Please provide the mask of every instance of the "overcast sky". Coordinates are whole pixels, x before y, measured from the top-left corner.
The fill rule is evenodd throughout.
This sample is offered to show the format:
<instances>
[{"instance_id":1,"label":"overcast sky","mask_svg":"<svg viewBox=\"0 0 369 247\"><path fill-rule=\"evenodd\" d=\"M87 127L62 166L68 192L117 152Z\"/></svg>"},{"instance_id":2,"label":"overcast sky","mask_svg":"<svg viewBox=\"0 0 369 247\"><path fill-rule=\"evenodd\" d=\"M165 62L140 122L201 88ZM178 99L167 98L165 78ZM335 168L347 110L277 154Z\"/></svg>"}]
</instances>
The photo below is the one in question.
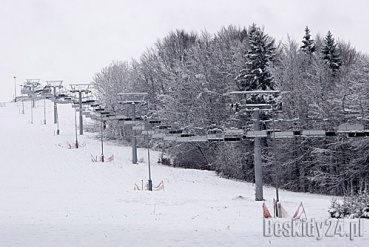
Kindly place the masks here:
<instances>
[{"instance_id":1,"label":"overcast sky","mask_svg":"<svg viewBox=\"0 0 369 247\"><path fill-rule=\"evenodd\" d=\"M318 33L324 35L330 30L334 38L349 42L360 51L369 54L369 35L368 31L369 17L368 11L369 1L365 0L250 0L0 0L0 102L11 100L15 92L15 82L17 86L17 92L19 96L20 85L28 79L40 79L42 84L49 80L63 80L64 84L79 83L89 83L95 74L113 61L121 60L129 61L133 58L138 59L146 47L152 47L157 40L162 38L175 29L200 32L204 30L214 34L224 26L232 25L240 27L247 27L254 23L265 28L265 32L279 40L286 40L288 35L296 41L301 41L306 25L314 36Z\"/></svg>"}]
</instances>

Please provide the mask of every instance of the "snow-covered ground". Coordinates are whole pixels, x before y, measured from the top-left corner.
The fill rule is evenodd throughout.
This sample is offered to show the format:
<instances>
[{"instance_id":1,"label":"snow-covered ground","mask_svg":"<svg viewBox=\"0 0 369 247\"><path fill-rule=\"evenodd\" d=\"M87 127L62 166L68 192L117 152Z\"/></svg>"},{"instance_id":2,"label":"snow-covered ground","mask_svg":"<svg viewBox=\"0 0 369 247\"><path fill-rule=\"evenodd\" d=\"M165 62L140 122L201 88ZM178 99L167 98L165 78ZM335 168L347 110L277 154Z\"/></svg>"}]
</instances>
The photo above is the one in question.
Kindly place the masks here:
<instances>
[{"instance_id":1,"label":"snow-covered ground","mask_svg":"<svg viewBox=\"0 0 369 247\"><path fill-rule=\"evenodd\" d=\"M159 153L151 152L152 175L154 187L163 180L165 191L138 191L133 189L136 182L140 187L142 179L146 182L148 177L147 150L139 148L138 159L144 161L134 166L131 161L131 148L111 143L105 143L104 154L108 156L114 154L116 161L109 163L91 163L91 155L98 156L101 152L99 140L95 139L95 135L90 133L78 137L81 143L85 142L87 146L77 149L67 149L67 142L71 143L75 140L74 111L70 105L59 105L60 135L55 135L56 125L53 124L52 103L47 100L46 105L47 124L43 125L43 101L38 101L34 110L34 124L30 123L31 118L29 102L25 102L25 114L21 114L21 103L7 103L5 107L0 107L0 247L25 246L54 246L232 246L367 246L369 238L368 223L364 222L363 236L351 240L347 237L324 237L320 241L313 237L263 237L262 202L254 202L254 184L220 178L212 172L167 167L157 164ZM287 192L282 190L279 195L284 207L292 216L302 200L308 219L324 222L328 217L327 211L332 197L326 196ZM264 187L264 195L268 208L272 213L272 202L275 192L274 188Z\"/></svg>"}]
</instances>

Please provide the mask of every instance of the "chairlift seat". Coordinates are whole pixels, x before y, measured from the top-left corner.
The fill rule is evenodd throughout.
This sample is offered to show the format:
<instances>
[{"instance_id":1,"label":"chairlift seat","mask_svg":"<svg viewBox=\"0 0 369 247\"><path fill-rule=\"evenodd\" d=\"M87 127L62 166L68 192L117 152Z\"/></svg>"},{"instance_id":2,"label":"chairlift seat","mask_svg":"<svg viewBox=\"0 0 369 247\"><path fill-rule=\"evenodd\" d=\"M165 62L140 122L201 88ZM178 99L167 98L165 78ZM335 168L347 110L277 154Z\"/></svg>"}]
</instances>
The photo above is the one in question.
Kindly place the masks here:
<instances>
[{"instance_id":1,"label":"chairlift seat","mask_svg":"<svg viewBox=\"0 0 369 247\"><path fill-rule=\"evenodd\" d=\"M351 132L364 132L364 126L361 124L342 124L338 126L338 128L337 132L342 132L346 133Z\"/></svg>"},{"instance_id":2,"label":"chairlift seat","mask_svg":"<svg viewBox=\"0 0 369 247\"><path fill-rule=\"evenodd\" d=\"M247 131L246 133L246 137L250 138L261 137L267 137L268 135L267 131L266 130L263 130L259 131Z\"/></svg>"},{"instance_id":3,"label":"chairlift seat","mask_svg":"<svg viewBox=\"0 0 369 247\"><path fill-rule=\"evenodd\" d=\"M242 139L241 135L240 137L226 137L225 135L224 140L226 142L238 142L242 140Z\"/></svg>"},{"instance_id":4,"label":"chairlift seat","mask_svg":"<svg viewBox=\"0 0 369 247\"><path fill-rule=\"evenodd\" d=\"M302 133L303 136L312 137L325 137L326 135L326 131L324 130L303 130Z\"/></svg>"}]
</instances>

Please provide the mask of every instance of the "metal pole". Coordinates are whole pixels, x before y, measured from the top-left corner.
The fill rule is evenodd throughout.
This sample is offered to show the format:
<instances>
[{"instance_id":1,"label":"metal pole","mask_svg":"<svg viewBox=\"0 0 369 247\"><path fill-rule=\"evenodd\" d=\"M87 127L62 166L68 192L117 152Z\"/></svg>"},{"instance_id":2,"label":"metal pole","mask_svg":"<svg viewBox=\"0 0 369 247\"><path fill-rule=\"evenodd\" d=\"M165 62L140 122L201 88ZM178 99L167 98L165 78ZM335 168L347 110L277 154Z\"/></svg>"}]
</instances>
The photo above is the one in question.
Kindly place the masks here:
<instances>
[{"instance_id":1,"label":"metal pole","mask_svg":"<svg viewBox=\"0 0 369 247\"><path fill-rule=\"evenodd\" d=\"M132 124L132 162L133 164L137 164L137 145L136 134L136 130L133 128L134 124ZM135 114L135 103L132 103L133 109L133 123L134 123L136 119Z\"/></svg>"},{"instance_id":2,"label":"metal pole","mask_svg":"<svg viewBox=\"0 0 369 247\"><path fill-rule=\"evenodd\" d=\"M76 148L78 148L78 138L77 123L77 118L76 109L75 112L75 132L76 144Z\"/></svg>"},{"instance_id":3,"label":"metal pole","mask_svg":"<svg viewBox=\"0 0 369 247\"><path fill-rule=\"evenodd\" d=\"M24 107L24 103L23 94L21 98L22 100L22 114L25 114Z\"/></svg>"},{"instance_id":4,"label":"metal pole","mask_svg":"<svg viewBox=\"0 0 369 247\"><path fill-rule=\"evenodd\" d=\"M261 138L259 137L255 137L254 140L254 154L255 184L255 200L258 201L262 201L263 199L263 176L262 171L261 150ZM254 128L255 132L260 130L260 126L259 109L254 109L254 120L255 120L254 124Z\"/></svg>"},{"instance_id":5,"label":"metal pole","mask_svg":"<svg viewBox=\"0 0 369 247\"><path fill-rule=\"evenodd\" d=\"M149 136L147 133L147 144L148 160L148 169L149 173L148 188L149 191L152 191L152 185L151 172L150 159L150 155L149 140ZM146 129L145 127L146 131L148 129L147 122L148 121L146 118Z\"/></svg>"},{"instance_id":6,"label":"metal pole","mask_svg":"<svg viewBox=\"0 0 369 247\"><path fill-rule=\"evenodd\" d=\"M21 89L20 93L21 91L21 95L22 109L22 114L25 114L24 107L24 102L22 90L22 85L20 85Z\"/></svg>"},{"instance_id":7,"label":"metal pole","mask_svg":"<svg viewBox=\"0 0 369 247\"><path fill-rule=\"evenodd\" d=\"M80 127L79 125L80 129L80 135L83 135L83 124L82 109L82 91L79 91L79 121Z\"/></svg>"},{"instance_id":8,"label":"metal pole","mask_svg":"<svg viewBox=\"0 0 369 247\"><path fill-rule=\"evenodd\" d=\"M150 150L148 146L148 164L149 174L148 187L149 191L152 191L152 183L151 174L150 159Z\"/></svg>"},{"instance_id":9,"label":"metal pole","mask_svg":"<svg viewBox=\"0 0 369 247\"><path fill-rule=\"evenodd\" d=\"M17 101L17 97L16 88L16 76L12 77L14 78L15 88L14 101L15 103Z\"/></svg>"},{"instance_id":10,"label":"metal pole","mask_svg":"<svg viewBox=\"0 0 369 247\"><path fill-rule=\"evenodd\" d=\"M103 143L103 114L100 113L101 117L101 162L104 162L104 158Z\"/></svg>"},{"instance_id":11,"label":"metal pole","mask_svg":"<svg viewBox=\"0 0 369 247\"><path fill-rule=\"evenodd\" d=\"M32 103L32 107L30 108L34 108L35 107L35 103L34 94L35 85L32 85L31 89L32 87L32 101L31 99Z\"/></svg>"},{"instance_id":12,"label":"metal pole","mask_svg":"<svg viewBox=\"0 0 369 247\"><path fill-rule=\"evenodd\" d=\"M46 100L44 96L44 123L46 126Z\"/></svg>"},{"instance_id":13,"label":"metal pole","mask_svg":"<svg viewBox=\"0 0 369 247\"><path fill-rule=\"evenodd\" d=\"M58 117L57 119L57 135L61 134L60 133L59 124Z\"/></svg>"},{"instance_id":14,"label":"metal pole","mask_svg":"<svg viewBox=\"0 0 369 247\"><path fill-rule=\"evenodd\" d=\"M33 124L33 92L31 95L31 124Z\"/></svg>"},{"instance_id":15,"label":"metal pole","mask_svg":"<svg viewBox=\"0 0 369 247\"><path fill-rule=\"evenodd\" d=\"M60 133L59 124L58 114L58 110L56 100L56 96L55 96L54 97L54 123L58 124L57 125L57 135L61 134ZM55 88L54 86L54 95L55 95Z\"/></svg>"},{"instance_id":16,"label":"metal pole","mask_svg":"<svg viewBox=\"0 0 369 247\"><path fill-rule=\"evenodd\" d=\"M276 144L275 125L275 119L273 105L272 108L272 112L273 130L273 150L274 162L275 172L275 176L276 182L275 180L276 192L276 196L275 213L276 217L279 217L278 203L279 201L279 167L278 167L276 155L277 155L276 150Z\"/></svg>"},{"instance_id":17,"label":"metal pole","mask_svg":"<svg viewBox=\"0 0 369 247\"><path fill-rule=\"evenodd\" d=\"M273 146L274 160L274 164L276 171L276 202L279 202L279 170L278 168L276 154L277 156L276 149L276 144L275 127L275 121L274 110L272 110L273 128L273 140L274 144Z\"/></svg>"},{"instance_id":18,"label":"metal pole","mask_svg":"<svg viewBox=\"0 0 369 247\"><path fill-rule=\"evenodd\" d=\"M53 93L54 105L54 124L57 124L57 110L56 95L56 88L54 85L53 89Z\"/></svg>"}]
</instances>

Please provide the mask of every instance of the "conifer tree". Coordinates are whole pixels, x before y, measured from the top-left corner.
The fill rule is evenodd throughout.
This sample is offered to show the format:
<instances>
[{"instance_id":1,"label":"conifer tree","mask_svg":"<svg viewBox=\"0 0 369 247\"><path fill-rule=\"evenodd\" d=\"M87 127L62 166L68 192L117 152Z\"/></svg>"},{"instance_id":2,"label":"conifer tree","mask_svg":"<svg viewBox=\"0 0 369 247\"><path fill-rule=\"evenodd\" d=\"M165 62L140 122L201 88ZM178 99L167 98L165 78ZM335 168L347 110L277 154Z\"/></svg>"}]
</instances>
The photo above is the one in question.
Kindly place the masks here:
<instances>
[{"instance_id":1,"label":"conifer tree","mask_svg":"<svg viewBox=\"0 0 369 247\"><path fill-rule=\"evenodd\" d=\"M274 40L272 39L259 28L254 23L249 29L249 49L246 54L247 61L245 65L245 68L241 70L239 75L236 78L240 90L245 90L249 91L256 90L270 90L274 89L273 79L269 70L268 66L273 60L275 56L275 51Z\"/></svg>"},{"instance_id":2,"label":"conifer tree","mask_svg":"<svg viewBox=\"0 0 369 247\"><path fill-rule=\"evenodd\" d=\"M307 54L311 55L312 54L316 51L315 43L313 39L311 39L310 31L307 25L305 29L305 34L302 41L303 45L300 48L301 50Z\"/></svg>"},{"instance_id":3,"label":"conifer tree","mask_svg":"<svg viewBox=\"0 0 369 247\"><path fill-rule=\"evenodd\" d=\"M330 31L329 30L324 40L323 46L321 52L322 57L323 61L327 64L332 71L333 73L339 70L342 64L342 60L338 50L334 39Z\"/></svg>"}]
</instances>

